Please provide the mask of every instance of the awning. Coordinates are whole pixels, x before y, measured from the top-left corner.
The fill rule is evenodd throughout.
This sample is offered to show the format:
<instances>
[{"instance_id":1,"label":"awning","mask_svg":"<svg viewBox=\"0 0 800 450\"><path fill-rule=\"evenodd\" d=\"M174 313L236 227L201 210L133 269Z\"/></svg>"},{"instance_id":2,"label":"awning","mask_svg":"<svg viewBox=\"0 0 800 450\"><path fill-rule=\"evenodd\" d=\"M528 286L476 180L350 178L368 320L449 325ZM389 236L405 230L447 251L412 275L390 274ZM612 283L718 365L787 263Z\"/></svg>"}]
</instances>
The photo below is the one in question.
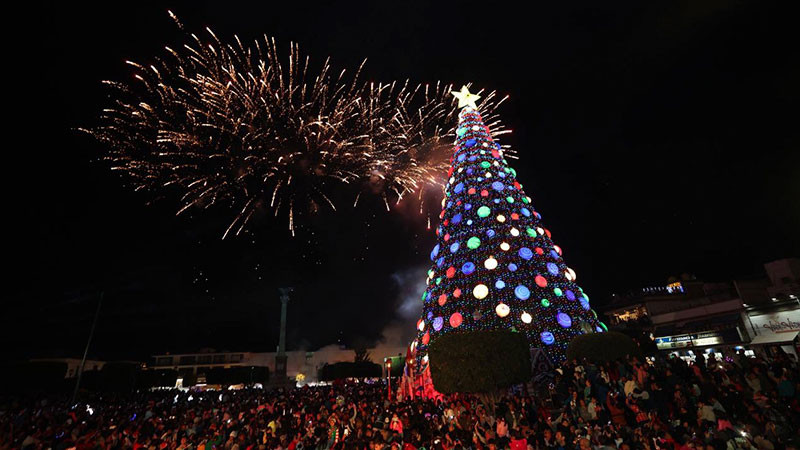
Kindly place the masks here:
<instances>
[{"instance_id":1,"label":"awning","mask_svg":"<svg viewBox=\"0 0 800 450\"><path fill-rule=\"evenodd\" d=\"M750 343L750 345L754 345L773 344L791 342L795 339L800 331L790 331L792 332L778 333L773 333L766 335L759 335L754 338Z\"/></svg>"}]
</instances>

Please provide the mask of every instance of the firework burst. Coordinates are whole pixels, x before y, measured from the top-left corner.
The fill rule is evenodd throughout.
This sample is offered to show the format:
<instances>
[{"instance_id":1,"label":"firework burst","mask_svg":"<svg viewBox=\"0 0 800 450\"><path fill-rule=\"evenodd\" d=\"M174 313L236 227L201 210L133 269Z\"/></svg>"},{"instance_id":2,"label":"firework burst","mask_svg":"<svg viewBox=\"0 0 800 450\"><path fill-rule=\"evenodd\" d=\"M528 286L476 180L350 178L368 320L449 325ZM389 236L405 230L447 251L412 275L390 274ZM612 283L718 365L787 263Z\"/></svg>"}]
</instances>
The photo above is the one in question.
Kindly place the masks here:
<instances>
[{"instance_id":1,"label":"firework burst","mask_svg":"<svg viewBox=\"0 0 800 450\"><path fill-rule=\"evenodd\" d=\"M229 225L223 236L244 231L257 211L270 211L276 216L285 214L293 235L297 219L324 206L336 209L332 191L350 185L356 204L363 195L379 195L387 206L415 193L422 199L426 188L441 188L445 172L454 130L445 124L456 123L457 110L449 94L452 85L412 85L408 82L376 83L362 80L363 62L349 78L344 70L336 74L326 60L316 75L310 75L309 57L301 55L297 45L290 44L287 62L281 63L275 40L267 37L246 47L236 36L232 44L224 44L208 28L206 38L187 34L187 43L177 50L166 46L166 54L148 65L128 62L135 70L135 83L104 82L112 88L113 106L104 110L99 127L84 130L107 145L111 168L125 172L137 189L160 194L173 191L180 199L179 214L192 209L224 206L232 211ZM481 108L495 135L504 131L492 112L501 103L492 92L485 95Z\"/></svg>"}]
</instances>

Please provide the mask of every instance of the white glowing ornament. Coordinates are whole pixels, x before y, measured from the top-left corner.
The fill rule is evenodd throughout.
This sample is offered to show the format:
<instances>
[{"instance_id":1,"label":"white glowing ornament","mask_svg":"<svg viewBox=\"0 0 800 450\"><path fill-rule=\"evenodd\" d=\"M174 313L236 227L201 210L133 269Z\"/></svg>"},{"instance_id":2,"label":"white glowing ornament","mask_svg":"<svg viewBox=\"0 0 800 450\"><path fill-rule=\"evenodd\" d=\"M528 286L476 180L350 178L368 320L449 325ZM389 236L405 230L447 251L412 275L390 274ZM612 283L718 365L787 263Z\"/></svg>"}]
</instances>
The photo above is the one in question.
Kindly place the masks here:
<instances>
[{"instance_id":1,"label":"white glowing ornament","mask_svg":"<svg viewBox=\"0 0 800 450\"><path fill-rule=\"evenodd\" d=\"M485 260L484 265L486 269L491 270L495 269L498 265L498 261L494 258L490 256L489 258Z\"/></svg>"},{"instance_id":2,"label":"white glowing ornament","mask_svg":"<svg viewBox=\"0 0 800 450\"><path fill-rule=\"evenodd\" d=\"M463 167L459 168L458 171L459 173L463 172L464 168L463 170Z\"/></svg>"},{"instance_id":3,"label":"white glowing ornament","mask_svg":"<svg viewBox=\"0 0 800 450\"><path fill-rule=\"evenodd\" d=\"M543 228L539 227L537 227L537 233L540 235L544 235L544 231Z\"/></svg>"},{"instance_id":4,"label":"white glowing ornament","mask_svg":"<svg viewBox=\"0 0 800 450\"><path fill-rule=\"evenodd\" d=\"M532 316L528 313L527 312L523 312L521 315L521 319L524 323L529 324L532 322Z\"/></svg>"},{"instance_id":5,"label":"white glowing ornament","mask_svg":"<svg viewBox=\"0 0 800 450\"><path fill-rule=\"evenodd\" d=\"M417 326L418 330L420 331L424 331L425 326L425 322L423 320L419 320Z\"/></svg>"},{"instance_id":6,"label":"white glowing ornament","mask_svg":"<svg viewBox=\"0 0 800 450\"><path fill-rule=\"evenodd\" d=\"M472 128L473 131L477 131L481 128L477 125L473 125Z\"/></svg>"},{"instance_id":7,"label":"white glowing ornament","mask_svg":"<svg viewBox=\"0 0 800 450\"><path fill-rule=\"evenodd\" d=\"M573 269L572 269L568 267L567 268L565 271L565 277L570 281L575 281L576 279L576 274Z\"/></svg>"},{"instance_id":8,"label":"white glowing ornament","mask_svg":"<svg viewBox=\"0 0 800 450\"><path fill-rule=\"evenodd\" d=\"M487 286L483 284L477 284L473 290L473 294L475 298L480 299L478 300L483 299L488 295L489 291Z\"/></svg>"},{"instance_id":9,"label":"white glowing ornament","mask_svg":"<svg viewBox=\"0 0 800 450\"><path fill-rule=\"evenodd\" d=\"M485 178L491 178L492 176L493 175L489 172L486 172L485 174Z\"/></svg>"},{"instance_id":10,"label":"white glowing ornament","mask_svg":"<svg viewBox=\"0 0 800 450\"><path fill-rule=\"evenodd\" d=\"M506 251L507 251L510 249L510 245L506 242L502 242L500 246L501 250Z\"/></svg>"},{"instance_id":11,"label":"white glowing ornament","mask_svg":"<svg viewBox=\"0 0 800 450\"><path fill-rule=\"evenodd\" d=\"M502 318L507 316L510 312L510 310L509 306L503 303L501 303L496 306L496 312L498 316Z\"/></svg>"},{"instance_id":12,"label":"white glowing ornament","mask_svg":"<svg viewBox=\"0 0 800 450\"><path fill-rule=\"evenodd\" d=\"M452 176L449 180L449 184L453 184L455 180L454 176L453 178Z\"/></svg>"},{"instance_id":13,"label":"white glowing ornament","mask_svg":"<svg viewBox=\"0 0 800 450\"><path fill-rule=\"evenodd\" d=\"M515 228L512 228L510 231L511 235L515 237L519 236L519 230Z\"/></svg>"},{"instance_id":14,"label":"white glowing ornament","mask_svg":"<svg viewBox=\"0 0 800 450\"><path fill-rule=\"evenodd\" d=\"M497 221L501 223L504 223L506 219L504 215L498 215L497 217Z\"/></svg>"}]
</instances>

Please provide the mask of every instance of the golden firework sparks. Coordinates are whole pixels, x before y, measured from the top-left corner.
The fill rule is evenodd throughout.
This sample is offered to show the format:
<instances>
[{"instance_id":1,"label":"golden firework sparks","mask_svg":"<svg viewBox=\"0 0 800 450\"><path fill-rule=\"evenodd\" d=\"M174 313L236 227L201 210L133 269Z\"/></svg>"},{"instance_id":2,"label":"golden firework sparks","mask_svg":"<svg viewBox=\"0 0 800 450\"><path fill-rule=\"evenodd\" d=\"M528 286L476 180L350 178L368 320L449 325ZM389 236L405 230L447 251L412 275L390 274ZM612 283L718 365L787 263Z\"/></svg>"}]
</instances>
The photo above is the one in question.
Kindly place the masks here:
<instances>
[{"instance_id":1,"label":"golden firework sparks","mask_svg":"<svg viewBox=\"0 0 800 450\"><path fill-rule=\"evenodd\" d=\"M310 57L301 55L297 44L291 43L286 64L281 63L275 40L266 36L247 47L236 36L232 44L223 44L209 28L205 40L193 34L187 35L187 43L177 50L166 46L166 54L148 65L128 62L134 69L134 83L105 82L112 90L113 105L102 112L100 126L84 130L107 145L111 169L125 171L137 189L160 193L166 189L177 190L181 204L177 213L220 205L230 208L231 218L223 237L243 231L259 209L272 209L275 216L285 215L293 235L297 219L318 210L320 203L336 210L331 191L350 185L357 205L363 194L380 196L387 207L414 192L421 201L425 189L442 188L454 133L453 125L458 112L450 94L452 85L413 85L407 82L378 83L362 80L363 62L349 78L344 70L335 75L327 59L317 74L309 77ZM495 136L505 132L493 112L502 101L492 92L482 93L481 111Z\"/></svg>"}]
</instances>

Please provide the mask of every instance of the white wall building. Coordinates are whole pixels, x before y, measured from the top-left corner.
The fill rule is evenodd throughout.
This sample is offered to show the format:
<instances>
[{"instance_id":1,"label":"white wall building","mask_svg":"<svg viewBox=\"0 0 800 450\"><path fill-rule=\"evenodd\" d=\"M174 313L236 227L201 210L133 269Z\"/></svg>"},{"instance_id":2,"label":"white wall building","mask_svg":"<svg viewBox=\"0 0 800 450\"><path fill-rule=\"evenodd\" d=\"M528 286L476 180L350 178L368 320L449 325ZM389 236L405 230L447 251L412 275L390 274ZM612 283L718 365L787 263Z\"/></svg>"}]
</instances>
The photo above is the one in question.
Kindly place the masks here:
<instances>
[{"instance_id":1,"label":"white wall building","mask_svg":"<svg viewBox=\"0 0 800 450\"><path fill-rule=\"evenodd\" d=\"M152 364L147 365L148 369L156 370L161 369L190 370L195 374L201 373L206 369L218 367L224 368L237 367L268 367L271 374L274 374L276 352L218 352L208 351L197 353L154 355ZM354 362L355 353L353 349L343 349L335 345L330 345L315 351L287 351L287 376L293 379L299 374L304 374L306 382L318 381L317 375L320 368L327 364L332 364L338 362ZM386 357L401 355L405 357L406 347L397 347L381 346L376 348L368 349L372 361L380 365Z\"/></svg>"}]
</instances>

